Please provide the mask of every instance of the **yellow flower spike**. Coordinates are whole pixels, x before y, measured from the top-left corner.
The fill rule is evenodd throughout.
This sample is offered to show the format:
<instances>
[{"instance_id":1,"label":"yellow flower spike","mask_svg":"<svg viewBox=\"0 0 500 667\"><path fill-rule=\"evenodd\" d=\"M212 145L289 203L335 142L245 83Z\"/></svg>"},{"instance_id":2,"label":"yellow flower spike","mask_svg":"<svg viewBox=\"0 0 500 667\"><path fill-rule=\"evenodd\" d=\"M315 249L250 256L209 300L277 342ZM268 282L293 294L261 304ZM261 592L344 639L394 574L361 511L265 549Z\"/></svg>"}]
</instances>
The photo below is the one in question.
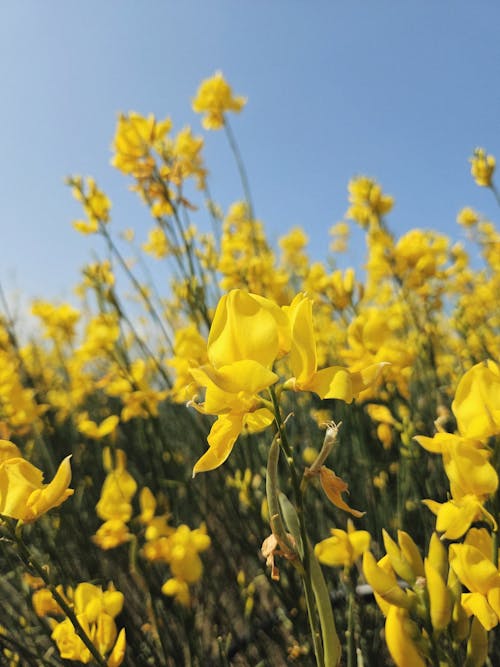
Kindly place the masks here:
<instances>
[{"instance_id":1,"label":"yellow flower spike","mask_svg":"<svg viewBox=\"0 0 500 667\"><path fill-rule=\"evenodd\" d=\"M474 365L463 377L458 385L452 405L452 409L457 421L458 427L462 436L473 439L483 440L500 433L500 366L491 360Z\"/></svg>"},{"instance_id":2,"label":"yellow flower spike","mask_svg":"<svg viewBox=\"0 0 500 667\"><path fill-rule=\"evenodd\" d=\"M384 528L382 532L384 544L391 566L397 575L411 585L416 581L416 574L396 543L389 535Z\"/></svg>"},{"instance_id":3,"label":"yellow flower spike","mask_svg":"<svg viewBox=\"0 0 500 667\"><path fill-rule=\"evenodd\" d=\"M451 620L452 612L452 602L450 593L440 573L436 570L427 558L424 564L427 590L429 595L430 607L430 616L432 625L435 631L439 631L443 630L447 627Z\"/></svg>"},{"instance_id":4,"label":"yellow flower spike","mask_svg":"<svg viewBox=\"0 0 500 667\"><path fill-rule=\"evenodd\" d=\"M434 532L431 536L429 546L427 559L432 567L437 571L443 580L447 579L449 568L447 551L437 533Z\"/></svg>"},{"instance_id":5,"label":"yellow flower spike","mask_svg":"<svg viewBox=\"0 0 500 667\"><path fill-rule=\"evenodd\" d=\"M496 161L493 155L488 155L483 148L476 148L473 155L470 159L471 167L471 173L477 185L484 187L490 187L492 184L492 179L496 164Z\"/></svg>"},{"instance_id":6,"label":"yellow flower spike","mask_svg":"<svg viewBox=\"0 0 500 667\"><path fill-rule=\"evenodd\" d=\"M424 576L424 562L417 546L409 534L402 530L398 530L397 534L399 546L402 554L414 572L416 577Z\"/></svg>"},{"instance_id":7,"label":"yellow flower spike","mask_svg":"<svg viewBox=\"0 0 500 667\"><path fill-rule=\"evenodd\" d=\"M192 107L195 112L206 114L203 118L202 123L204 128L210 130L217 130L223 127L224 123L224 115L227 111L240 112L246 104L246 98L239 96L234 96L231 88L224 78L222 72L218 71L211 78L206 79L202 82L192 103Z\"/></svg>"},{"instance_id":8,"label":"yellow flower spike","mask_svg":"<svg viewBox=\"0 0 500 667\"><path fill-rule=\"evenodd\" d=\"M108 658L107 663L108 667L119 667L122 663L125 657L126 649L126 637L125 628L122 628L119 633L112 651Z\"/></svg>"},{"instance_id":9,"label":"yellow flower spike","mask_svg":"<svg viewBox=\"0 0 500 667\"><path fill-rule=\"evenodd\" d=\"M363 556L363 569L364 575L367 581L373 589L383 600L391 605L408 609L413 605L413 601L399 586L394 574L387 571L380 566L373 555L370 551L366 551Z\"/></svg>"},{"instance_id":10,"label":"yellow flower spike","mask_svg":"<svg viewBox=\"0 0 500 667\"><path fill-rule=\"evenodd\" d=\"M469 639L467 643L467 653L464 667L482 667L486 662L488 654L488 637L487 632L476 617L472 621Z\"/></svg>"},{"instance_id":11,"label":"yellow flower spike","mask_svg":"<svg viewBox=\"0 0 500 667\"><path fill-rule=\"evenodd\" d=\"M409 618L407 610L396 606L391 606L387 615L385 627L385 636L387 645L392 658L397 667L425 667L425 661L419 652L414 642L414 637L416 637L418 632L418 627Z\"/></svg>"},{"instance_id":12,"label":"yellow flower spike","mask_svg":"<svg viewBox=\"0 0 500 667\"><path fill-rule=\"evenodd\" d=\"M358 518L364 515L366 513L351 508L342 498L341 493L348 491L348 485L339 477L335 473L324 466L322 466L319 471L320 481L322 487L329 500L336 506L341 509L348 512Z\"/></svg>"}]
</instances>

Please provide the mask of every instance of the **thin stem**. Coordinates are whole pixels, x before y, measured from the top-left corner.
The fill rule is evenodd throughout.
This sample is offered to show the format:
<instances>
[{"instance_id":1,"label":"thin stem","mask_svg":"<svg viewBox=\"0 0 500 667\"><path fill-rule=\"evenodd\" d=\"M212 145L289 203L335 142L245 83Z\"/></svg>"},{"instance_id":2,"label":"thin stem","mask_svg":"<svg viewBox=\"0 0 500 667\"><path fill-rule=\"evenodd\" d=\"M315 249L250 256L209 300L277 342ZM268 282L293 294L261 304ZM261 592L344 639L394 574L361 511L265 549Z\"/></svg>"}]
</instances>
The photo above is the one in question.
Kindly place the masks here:
<instances>
[{"instance_id":1,"label":"thin stem","mask_svg":"<svg viewBox=\"0 0 500 667\"><path fill-rule=\"evenodd\" d=\"M315 612L314 596L311 578L309 544L304 517L303 498L300 486L299 477L296 470L292 450L288 441L283 419L282 420L279 404L275 390L271 386L270 393L273 405L276 424L280 438L280 445L285 455L287 461L291 476L292 487L296 503L296 511L303 550L301 559L303 568L302 580L303 580L309 619L314 646L317 665L322 667L324 665L323 658L323 650L320 639L321 636L317 616Z\"/></svg>"},{"instance_id":2,"label":"thin stem","mask_svg":"<svg viewBox=\"0 0 500 667\"><path fill-rule=\"evenodd\" d=\"M233 132L228 120L224 116L224 127L229 144L236 162L242 185L244 194L248 207L249 216L251 220L254 220L254 211L248 177L240 151Z\"/></svg>"}]
</instances>

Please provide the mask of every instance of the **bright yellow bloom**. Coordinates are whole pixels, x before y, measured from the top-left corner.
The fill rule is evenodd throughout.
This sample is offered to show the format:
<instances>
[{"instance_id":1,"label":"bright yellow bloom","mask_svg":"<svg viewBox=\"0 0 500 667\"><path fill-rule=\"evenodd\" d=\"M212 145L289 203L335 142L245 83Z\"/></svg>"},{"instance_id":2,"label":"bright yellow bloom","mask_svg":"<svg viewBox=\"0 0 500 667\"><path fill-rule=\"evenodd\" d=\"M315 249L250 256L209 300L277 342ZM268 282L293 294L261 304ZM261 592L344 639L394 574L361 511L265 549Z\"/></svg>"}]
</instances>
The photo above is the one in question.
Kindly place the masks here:
<instances>
[{"instance_id":1,"label":"bright yellow bloom","mask_svg":"<svg viewBox=\"0 0 500 667\"><path fill-rule=\"evenodd\" d=\"M43 484L43 472L23 458L16 446L8 441L0 440L0 514L9 517L20 520L26 523L32 522L51 509L57 507L73 494L73 490L68 488L71 480L70 456L66 457L61 463L55 476L49 484Z\"/></svg>"},{"instance_id":2,"label":"bright yellow bloom","mask_svg":"<svg viewBox=\"0 0 500 667\"><path fill-rule=\"evenodd\" d=\"M453 499L444 503L439 503L430 499L421 501L437 516L436 526L436 530L443 533L443 538L452 540L457 539L466 533L471 524L475 521L480 520L485 520L496 529L497 525L494 517L484 508L483 503L478 497L472 494L468 494L458 499Z\"/></svg>"},{"instance_id":3,"label":"bright yellow bloom","mask_svg":"<svg viewBox=\"0 0 500 667\"><path fill-rule=\"evenodd\" d=\"M205 400L202 404L190 403L203 413L219 415L208 436L209 449L194 466L193 474L214 469L223 463L229 455L236 440L244 428L249 432L256 432L265 428L273 421L273 413L261 404L258 394L276 382L279 377L269 369L276 359L290 348L290 336L287 318L278 306L267 299L238 290L234 290L219 300L208 338L207 353L210 364L191 369L191 374L199 386L206 388Z\"/></svg>"},{"instance_id":4,"label":"bright yellow bloom","mask_svg":"<svg viewBox=\"0 0 500 667\"><path fill-rule=\"evenodd\" d=\"M172 124L169 118L159 121L151 114L145 117L135 112L129 112L129 114L120 114L113 143L114 156L111 161L112 165L124 173L132 175L137 178L144 178L151 175L156 161L151 154L152 149L160 151L167 135L171 131Z\"/></svg>"},{"instance_id":5,"label":"bright yellow bloom","mask_svg":"<svg viewBox=\"0 0 500 667\"><path fill-rule=\"evenodd\" d=\"M96 512L99 517L105 521L114 520L125 522L129 521L132 515L132 510L131 501L137 489L137 485L134 479L126 469L126 454L121 450L116 450L116 463L114 469L110 470L103 484L100 499L96 507Z\"/></svg>"},{"instance_id":6,"label":"bright yellow bloom","mask_svg":"<svg viewBox=\"0 0 500 667\"><path fill-rule=\"evenodd\" d=\"M298 294L289 306L282 308L289 318L292 334L292 345L290 353L290 366L294 376L286 382L285 387L298 391L311 391L317 394L321 399L334 398L351 403L355 397L375 380L383 364L376 364L357 372L352 373L346 368L339 366L332 366L318 371L316 346L312 315L313 300L302 294Z\"/></svg>"},{"instance_id":7,"label":"bright yellow bloom","mask_svg":"<svg viewBox=\"0 0 500 667\"><path fill-rule=\"evenodd\" d=\"M460 433L465 437L474 439L483 440L500 433L500 366L491 360L487 360L472 367L462 378L458 385L452 405L452 410L455 415Z\"/></svg>"},{"instance_id":8,"label":"bright yellow bloom","mask_svg":"<svg viewBox=\"0 0 500 667\"><path fill-rule=\"evenodd\" d=\"M92 535L92 541L100 548L104 550L115 548L130 541L133 537L133 536L128 530L126 523L119 519L110 519L102 524L93 537Z\"/></svg>"},{"instance_id":9,"label":"bright yellow bloom","mask_svg":"<svg viewBox=\"0 0 500 667\"><path fill-rule=\"evenodd\" d=\"M366 551L369 549L371 538L369 532L362 530L355 530L352 520L348 520L347 527L347 532L340 529L331 529L331 537L324 539L315 546L315 554L321 563L333 567L352 567L357 559Z\"/></svg>"},{"instance_id":10,"label":"bright yellow bloom","mask_svg":"<svg viewBox=\"0 0 500 667\"><path fill-rule=\"evenodd\" d=\"M429 596L431 622L434 630L439 631L447 627L451 620L452 612L452 597L444 579L436 568L432 564L429 559L425 559L425 572L426 584Z\"/></svg>"},{"instance_id":11,"label":"bright yellow bloom","mask_svg":"<svg viewBox=\"0 0 500 667\"><path fill-rule=\"evenodd\" d=\"M462 594L462 604L468 614L476 616L486 630L490 630L497 625L500 617L500 574L498 570L489 558L485 557L483 553L475 547L467 544L451 544L449 552L450 565L469 592Z\"/></svg>"},{"instance_id":12,"label":"bright yellow bloom","mask_svg":"<svg viewBox=\"0 0 500 667\"><path fill-rule=\"evenodd\" d=\"M482 148L476 148L473 155L470 159L471 167L471 174L478 185L484 187L490 187L492 183L492 177L495 170L496 162L494 156L486 154L486 151Z\"/></svg>"},{"instance_id":13,"label":"bright yellow bloom","mask_svg":"<svg viewBox=\"0 0 500 667\"><path fill-rule=\"evenodd\" d=\"M114 618L123 610L124 596L111 585L104 591L100 587L84 582L76 587L73 597L73 604L75 615L88 637L103 656L109 653L108 667L118 667L123 662L126 646L124 629L118 634ZM52 637L58 646L61 658L80 661L87 665L92 659L90 652L76 633L70 619L66 619L60 623L53 625Z\"/></svg>"},{"instance_id":14,"label":"bright yellow bloom","mask_svg":"<svg viewBox=\"0 0 500 667\"><path fill-rule=\"evenodd\" d=\"M202 82L192 103L192 107L195 112L206 114L202 121L203 126L209 130L216 130L221 128L224 124L224 113L228 111L240 112L246 103L246 98L240 96L234 97L231 88L224 78L221 72L217 71L214 76Z\"/></svg>"},{"instance_id":15,"label":"bright yellow bloom","mask_svg":"<svg viewBox=\"0 0 500 667\"><path fill-rule=\"evenodd\" d=\"M381 218L392 209L394 201L393 197L383 194L381 187L375 180L364 176L360 176L351 180L348 186L350 207L346 214L346 218L355 220L363 227L367 228L371 225L377 225Z\"/></svg>"},{"instance_id":16,"label":"bright yellow bloom","mask_svg":"<svg viewBox=\"0 0 500 667\"><path fill-rule=\"evenodd\" d=\"M381 562L377 563L376 559L370 551L365 551L363 557L363 570L365 578L377 595L386 603L407 609L413 606L413 599L401 589L392 568L384 567Z\"/></svg>"},{"instance_id":17,"label":"bright yellow bloom","mask_svg":"<svg viewBox=\"0 0 500 667\"><path fill-rule=\"evenodd\" d=\"M419 651L414 641L418 635L418 627L410 618L407 610L399 607L391 605L386 618L385 631L386 642L391 656L397 667L425 667L426 663Z\"/></svg>"},{"instance_id":18,"label":"bright yellow bloom","mask_svg":"<svg viewBox=\"0 0 500 667\"><path fill-rule=\"evenodd\" d=\"M489 461L491 452L485 448L482 443L476 440L471 440L449 433L436 433L432 439L421 435L414 438L418 443L428 451L442 454L445 471L449 479L451 492L454 499L458 499L468 494L472 494L483 500L494 493L498 487L498 476L496 471Z\"/></svg>"},{"instance_id":19,"label":"bright yellow bloom","mask_svg":"<svg viewBox=\"0 0 500 667\"><path fill-rule=\"evenodd\" d=\"M93 421L88 418L88 413L83 413L77 420L77 430L88 438L99 440L113 433L116 429L119 423L119 417L115 415L112 415L106 418L98 425Z\"/></svg>"}]
</instances>

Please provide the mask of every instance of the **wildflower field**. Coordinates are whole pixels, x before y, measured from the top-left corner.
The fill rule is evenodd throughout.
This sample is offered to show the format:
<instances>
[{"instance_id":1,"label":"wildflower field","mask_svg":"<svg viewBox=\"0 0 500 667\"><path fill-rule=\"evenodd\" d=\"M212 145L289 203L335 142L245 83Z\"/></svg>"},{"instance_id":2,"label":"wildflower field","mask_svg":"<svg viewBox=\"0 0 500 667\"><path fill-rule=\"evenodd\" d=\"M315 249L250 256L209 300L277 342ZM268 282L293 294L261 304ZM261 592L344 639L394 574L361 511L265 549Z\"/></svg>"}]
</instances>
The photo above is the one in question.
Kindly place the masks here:
<instances>
[{"instance_id":1,"label":"wildflower field","mask_svg":"<svg viewBox=\"0 0 500 667\"><path fill-rule=\"evenodd\" d=\"M356 176L349 183L345 220L331 227L325 261L310 261L304 229L290 229L273 248L256 214L244 162L229 121L246 103L218 73L201 84L192 102L206 132L216 131L232 150L245 198L222 212L203 157L203 137L164 120L131 112L118 118L111 162L140 198L151 217L148 239L136 241L132 228L117 239L110 200L92 177L70 176L67 182L83 213L72 225L90 243L98 235L106 252L83 268L74 303L33 302L29 329L24 331L2 291L0 322L0 665L16 666L104 665L157 666L315 666L477 667L500 664L500 604L498 467L500 455L500 234L493 223L469 207L459 212L457 221L467 233L468 249L435 231L414 229L399 238L390 230L393 200L372 177ZM471 175L487 197L500 198L494 182L495 158L479 147L470 158ZM354 227L363 230L366 241L366 266L342 270L336 265ZM167 263L171 280L166 290L149 278L154 262ZM480 250L481 265L469 262L470 247Z\"/></svg>"}]
</instances>

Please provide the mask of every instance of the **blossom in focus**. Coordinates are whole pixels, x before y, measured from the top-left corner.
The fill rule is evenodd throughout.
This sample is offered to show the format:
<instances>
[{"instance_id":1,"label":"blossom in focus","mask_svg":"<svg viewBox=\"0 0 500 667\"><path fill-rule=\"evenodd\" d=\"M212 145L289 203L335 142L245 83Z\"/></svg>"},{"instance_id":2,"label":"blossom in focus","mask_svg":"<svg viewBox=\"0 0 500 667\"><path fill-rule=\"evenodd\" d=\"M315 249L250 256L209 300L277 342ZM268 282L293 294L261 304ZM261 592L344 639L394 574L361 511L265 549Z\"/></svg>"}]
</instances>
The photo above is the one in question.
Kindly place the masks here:
<instances>
[{"instance_id":1,"label":"blossom in focus","mask_svg":"<svg viewBox=\"0 0 500 667\"><path fill-rule=\"evenodd\" d=\"M236 289L221 298L216 310L208 338L207 353L209 364L190 369L191 375L199 386L205 388L205 400L201 403L190 402L190 404L204 414L213 414L218 416L208 436L209 449L196 463L193 470L194 474L216 468L226 460L242 430L257 432L271 424L274 418L272 412L262 404L258 394L278 381L278 376L270 368L278 357L287 352L290 347L290 332L287 318L279 307L268 299Z\"/></svg>"},{"instance_id":2,"label":"blossom in focus","mask_svg":"<svg viewBox=\"0 0 500 667\"><path fill-rule=\"evenodd\" d=\"M452 407L460 433L465 437L479 440L483 440L500 433L500 366L491 359L474 366L463 376L458 385Z\"/></svg>"},{"instance_id":3,"label":"blossom in focus","mask_svg":"<svg viewBox=\"0 0 500 667\"><path fill-rule=\"evenodd\" d=\"M463 593L461 601L468 615L475 615L486 630L490 630L498 624L500 616L500 574L497 568L490 559L485 556L480 550L470 544L454 544L450 546L449 554L450 565L464 586L468 589L469 593Z\"/></svg>"},{"instance_id":4,"label":"blossom in focus","mask_svg":"<svg viewBox=\"0 0 500 667\"><path fill-rule=\"evenodd\" d=\"M73 494L73 490L68 488L71 480L70 456L66 457L60 465L53 480L48 484L43 484L43 472L23 458L18 448L11 441L0 440L0 514L9 517L28 523L38 519L41 515L63 503L67 498Z\"/></svg>"},{"instance_id":5,"label":"blossom in focus","mask_svg":"<svg viewBox=\"0 0 500 667\"><path fill-rule=\"evenodd\" d=\"M290 352L290 364L293 377L285 382L285 387L297 391L311 391L315 393L322 399L333 398L343 400L349 404L363 390L367 388L378 376L383 364L375 364L357 372L352 373L346 368L339 366L332 366L317 371L317 357L316 346L312 315L312 300L303 294L299 294L293 300L290 306L282 308L289 318L292 336L292 344Z\"/></svg>"},{"instance_id":6,"label":"blossom in focus","mask_svg":"<svg viewBox=\"0 0 500 667\"><path fill-rule=\"evenodd\" d=\"M202 123L204 128L210 130L217 130L224 126L224 113L228 111L240 112L246 103L246 98L239 96L234 96L230 86L225 80L221 72L217 71L214 76L202 82L193 101L192 106L193 110L197 113L205 113Z\"/></svg>"}]
</instances>

